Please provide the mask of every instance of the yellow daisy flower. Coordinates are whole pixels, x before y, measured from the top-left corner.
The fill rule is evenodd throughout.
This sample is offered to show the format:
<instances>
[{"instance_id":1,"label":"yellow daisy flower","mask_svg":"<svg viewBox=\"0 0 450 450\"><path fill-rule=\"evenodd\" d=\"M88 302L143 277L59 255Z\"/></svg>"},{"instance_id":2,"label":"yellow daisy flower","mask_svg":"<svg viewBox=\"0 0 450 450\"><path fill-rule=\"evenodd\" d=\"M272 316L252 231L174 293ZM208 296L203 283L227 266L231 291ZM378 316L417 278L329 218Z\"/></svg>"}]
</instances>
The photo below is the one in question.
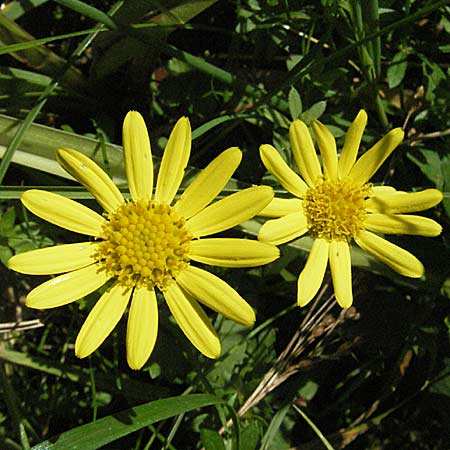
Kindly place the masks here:
<instances>
[{"instance_id":1,"label":"yellow daisy flower","mask_svg":"<svg viewBox=\"0 0 450 450\"><path fill-rule=\"evenodd\" d=\"M412 193L400 192L389 186L372 186L368 181L391 153L403 141L404 133L400 128L393 129L357 160L357 153L367 121L367 113L361 110L347 132L342 152L338 159L335 139L329 130L319 121L313 121L312 126L321 155L323 172L307 127L301 120L294 121L291 125L289 134L293 155L302 178L289 167L272 145L262 145L260 149L261 158L265 166L278 180L283 187L296 198L284 199L276 198L259 214L278 219L267 221L261 228L258 237L260 241L276 245L288 242L308 233L315 239L306 264L298 279L298 304L303 307L317 294L322 282L329 261L336 300L344 308L351 307L352 295L350 246L352 241L402 275L418 279L425 273L422 263L410 253L373 233L436 236L441 233L441 226L431 219L407 213L425 210L434 206L442 200L442 193L434 188Z\"/></svg>"},{"instance_id":2,"label":"yellow daisy flower","mask_svg":"<svg viewBox=\"0 0 450 450\"><path fill-rule=\"evenodd\" d=\"M274 198L272 189L265 186L250 187L210 204L224 187L241 161L241 151L235 147L225 150L202 171L172 205L187 166L191 145L191 128L187 118L181 118L174 127L166 146L153 193L153 164L149 138L144 120L138 112L127 113L123 126L123 139L125 167L132 201L126 201L117 187L102 169L85 155L68 148L58 148L57 159L60 165L91 192L105 212L102 216L81 204L57 194L35 189L24 192L21 197L23 204L36 215L68 230L94 237L93 241L43 248L14 256L9 261L10 268L21 273L38 275L62 274L36 287L27 296L26 305L32 308L45 309L65 305L92 293L113 278L113 284L101 297L89 314L78 335L75 344L76 355L82 359L95 351L112 331L124 313L131 299L128 315L126 343L128 365L135 370L141 368L150 356L156 341L158 325L156 289L161 291L176 322L195 347L208 358L217 358L221 351L220 341L200 303L243 325L250 326L255 322L254 311L237 292L217 276L190 264L191 260L205 264L226 267L251 267L268 263L280 256L276 246L252 240L229 238L203 238L231 228L254 216Z\"/></svg>"}]
</instances>

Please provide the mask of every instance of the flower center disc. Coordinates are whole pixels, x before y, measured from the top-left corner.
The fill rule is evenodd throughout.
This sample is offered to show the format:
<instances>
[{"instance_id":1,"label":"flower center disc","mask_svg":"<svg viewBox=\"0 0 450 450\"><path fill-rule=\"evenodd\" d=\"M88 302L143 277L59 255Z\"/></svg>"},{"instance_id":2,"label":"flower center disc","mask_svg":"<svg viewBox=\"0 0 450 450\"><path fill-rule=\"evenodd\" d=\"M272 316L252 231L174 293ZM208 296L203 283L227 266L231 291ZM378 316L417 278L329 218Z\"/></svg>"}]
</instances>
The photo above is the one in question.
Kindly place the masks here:
<instances>
[{"instance_id":1,"label":"flower center disc","mask_svg":"<svg viewBox=\"0 0 450 450\"><path fill-rule=\"evenodd\" d=\"M106 271L115 277L126 287L144 286L150 289L157 287L162 290L169 285L179 272L187 266L189 249L192 236L186 228L184 218L178 215L170 205L157 203L150 200L139 200L135 202L129 202L122 205L114 212L109 214L109 220L103 229L102 237L96 257L102 262Z\"/></svg>"},{"instance_id":2,"label":"flower center disc","mask_svg":"<svg viewBox=\"0 0 450 450\"><path fill-rule=\"evenodd\" d=\"M368 196L370 192L370 185L356 186L349 179L335 181L323 180L318 184L307 191L303 203L304 212L307 218L309 229L312 235L317 238L322 238L329 241L336 240L346 241L348 242L364 228L364 219L366 214L365 205L365 200Z\"/></svg>"}]
</instances>

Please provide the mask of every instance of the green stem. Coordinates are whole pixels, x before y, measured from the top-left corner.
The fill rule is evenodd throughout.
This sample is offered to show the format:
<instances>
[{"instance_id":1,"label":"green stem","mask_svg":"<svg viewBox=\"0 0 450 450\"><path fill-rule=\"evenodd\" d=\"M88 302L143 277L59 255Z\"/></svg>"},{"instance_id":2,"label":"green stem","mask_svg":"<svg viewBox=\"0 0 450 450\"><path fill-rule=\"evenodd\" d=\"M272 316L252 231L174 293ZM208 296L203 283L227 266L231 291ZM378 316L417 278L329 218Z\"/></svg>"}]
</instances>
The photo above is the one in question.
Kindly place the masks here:
<instances>
[{"instance_id":1,"label":"green stem","mask_svg":"<svg viewBox=\"0 0 450 450\"><path fill-rule=\"evenodd\" d=\"M332 67L333 63L367 42L375 38L389 33L398 27L406 23L412 22L420 18L449 3L449 0L439 0L422 8L414 13L387 26L382 29L370 34L358 41L350 44L332 53L327 57L320 60L310 60L305 58L292 68L289 74L281 84L260 99L260 104L266 101L270 102L274 98L282 91L290 86L295 85L297 81L303 77L308 73L311 73L318 64L325 66Z\"/></svg>"},{"instance_id":2,"label":"green stem","mask_svg":"<svg viewBox=\"0 0 450 450\"><path fill-rule=\"evenodd\" d=\"M379 34L378 13L378 0L365 0L361 2L358 0L351 1L352 21L356 40L364 43L359 48L359 55L363 73L372 93L375 109L383 129L385 130L389 128L389 123L380 98L378 90L378 85L380 80L381 62L381 40L379 35L369 39L365 39L371 29Z\"/></svg>"}]
</instances>

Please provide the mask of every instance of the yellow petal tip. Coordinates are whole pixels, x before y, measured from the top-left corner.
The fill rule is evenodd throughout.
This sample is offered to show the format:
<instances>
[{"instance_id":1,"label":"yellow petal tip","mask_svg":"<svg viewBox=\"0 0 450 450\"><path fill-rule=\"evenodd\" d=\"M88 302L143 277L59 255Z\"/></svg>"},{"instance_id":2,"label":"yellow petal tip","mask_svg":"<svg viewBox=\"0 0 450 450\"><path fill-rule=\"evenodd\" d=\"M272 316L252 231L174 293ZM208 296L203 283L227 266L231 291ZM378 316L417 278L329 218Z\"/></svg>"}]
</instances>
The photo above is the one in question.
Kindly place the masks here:
<instances>
[{"instance_id":1,"label":"yellow petal tip","mask_svg":"<svg viewBox=\"0 0 450 450\"><path fill-rule=\"evenodd\" d=\"M344 309L347 309L351 307L353 303L353 302L352 298L340 298L337 296L336 295L336 300L339 305L340 306Z\"/></svg>"},{"instance_id":2,"label":"yellow petal tip","mask_svg":"<svg viewBox=\"0 0 450 450\"><path fill-rule=\"evenodd\" d=\"M307 305L312 299L313 298L307 298L299 296L298 295L297 302L297 303L299 307L303 307Z\"/></svg>"},{"instance_id":3,"label":"yellow petal tip","mask_svg":"<svg viewBox=\"0 0 450 450\"><path fill-rule=\"evenodd\" d=\"M135 371L142 369L142 368L147 360L143 361L143 362L141 361L133 360L129 358L127 358L127 360L129 367L133 370L137 370Z\"/></svg>"},{"instance_id":4,"label":"yellow petal tip","mask_svg":"<svg viewBox=\"0 0 450 450\"><path fill-rule=\"evenodd\" d=\"M398 128L392 129L389 133L394 139L398 141L398 143L397 145L403 141L405 132L399 126Z\"/></svg>"}]
</instances>

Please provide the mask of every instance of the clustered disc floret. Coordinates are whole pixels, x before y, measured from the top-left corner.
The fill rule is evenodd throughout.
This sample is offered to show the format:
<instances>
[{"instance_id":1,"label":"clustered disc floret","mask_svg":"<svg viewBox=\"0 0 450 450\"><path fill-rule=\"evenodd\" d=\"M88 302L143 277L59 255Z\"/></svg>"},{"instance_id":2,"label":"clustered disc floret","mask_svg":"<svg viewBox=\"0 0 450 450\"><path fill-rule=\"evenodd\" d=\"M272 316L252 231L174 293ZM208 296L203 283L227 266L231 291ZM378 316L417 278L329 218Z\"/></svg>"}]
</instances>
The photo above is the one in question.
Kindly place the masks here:
<instances>
[{"instance_id":1,"label":"clustered disc floret","mask_svg":"<svg viewBox=\"0 0 450 450\"><path fill-rule=\"evenodd\" d=\"M109 214L108 221L102 231L102 240L95 256L103 263L104 270L109 274L115 277L122 285L130 287L137 286L143 286L152 289L156 286L161 290L165 289L188 263L188 254L192 237L185 225L185 221L169 204L162 204L149 200L139 200L135 202L128 202L123 204L115 211Z\"/></svg>"},{"instance_id":2,"label":"clustered disc floret","mask_svg":"<svg viewBox=\"0 0 450 450\"><path fill-rule=\"evenodd\" d=\"M360 187L355 185L350 179L336 180L328 180L324 179L308 190L303 201L304 212L307 219L310 232L314 237L325 239L330 242L334 240L345 241L349 242L354 237L364 228L364 220L366 215L365 202L370 193L370 184L366 184Z\"/></svg>"}]
</instances>

